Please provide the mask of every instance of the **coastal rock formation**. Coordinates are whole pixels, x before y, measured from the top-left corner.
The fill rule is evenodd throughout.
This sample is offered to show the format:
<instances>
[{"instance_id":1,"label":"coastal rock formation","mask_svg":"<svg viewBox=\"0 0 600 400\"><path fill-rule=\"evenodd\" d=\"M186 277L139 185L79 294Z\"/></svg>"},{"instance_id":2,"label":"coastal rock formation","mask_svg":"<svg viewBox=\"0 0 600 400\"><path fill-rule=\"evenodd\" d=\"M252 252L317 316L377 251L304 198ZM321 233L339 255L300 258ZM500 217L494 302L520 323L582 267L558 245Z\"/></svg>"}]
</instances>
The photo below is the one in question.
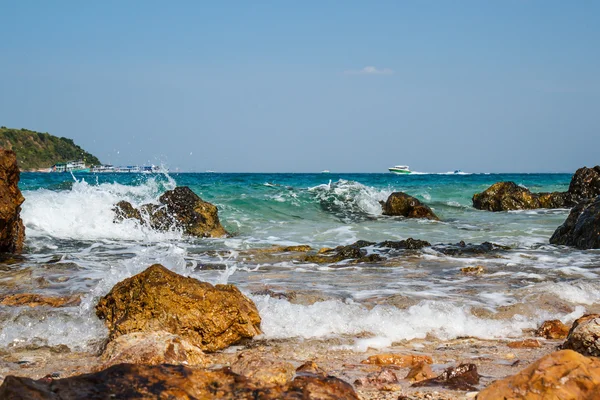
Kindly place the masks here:
<instances>
[{"instance_id":1,"label":"coastal rock formation","mask_svg":"<svg viewBox=\"0 0 600 400\"><path fill-rule=\"evenodd\" d=\"M550 239L550 244L573 246L579 249L595 249L600 248L600 195L596 199L592 200L583 201L573 208L564 223L558 227Z\"/></svg>"},{"instance_id":2,"label":"coastal rock formation","mask_svg":"<svg viewBox=\"0 0 600 400\"><path fill-rule=\"evenodd\" d=\"M25 236L25 228L20 217L21 205L25 199L19 189L18 184L20 177L20 173L15 153L11 150L0 149L0 253L21 253Z\"/></svg>"},{"instance_id":3,"label":"coastal rock formation","mask_svg":"<svg viewBox=\"0 0 600 400\"><path fill-rule=\"evenodd\" d=\"M569 332L566 340L562 347L564 349L570 349L587 356L591 356L600 357L600 314L589 314L581 317L574 322Z\"/></svg>"},{"instance_id":4,"label":"coastal rock formation","mask_svg":"<svg viewBox=\"0 0 600 400\"><path fill-rule=\"evenodd\" d=\"M542 358L515 375L501 380L496 381L478 394L477 400L516 399L574 399L589 400L596 399L600 390L600 360L596 358L586 357L571 350L562 350L548 355Z\"/></svg>"},{"instance_id":5,"label":"coastal rock formation","mask_svg":"<svg viewBox=\"0 0 600 400\"><path fill-rule=\"evenodd\" d=\"M423 218L433 220L439 220L436 214L427 205L423 204L417 199L402 192L393 192L388 198L384 204L382 201L383 215L394 216L403 216L407 218Z\"/></svg>"},{"instance_id":6,"label":"coastal rock formation","mask_svg":"<svg viewBox=\"0 0 600 400\"><path fill-rule=\"evenodd\" d=\"M216 370L204 370L194 369L179 365L170 365L166 364L155 366L128 364L118 364L102 371L63 379L44 378L37 380L19 377L7 376L0 388L0 398L17 400L46 399L81 399L98 400L110 398L129 399L181 399L185 398L196 399L248 400L255 399L271 400L280 399L284 400L313 399L338 399L359 400L351 385L337 378L306 374L297 377L291 382L281 385L266 385L234 373L228 368Z\"/></svg>"},{"instance_id":7,"label":"coastal rock formation","mask_svg":"<svg viewBox=\"0 0 600 400\"><path fill-rule=\"evenodd\" d=\"M306 256L304 261L318 263L336 263L343 260L354 259L358 262L380 261L384 258L376 254L372 254L367 257L367 252L364 247L375 245L375 242L371 242L360 240L352 244L344 246L339 246L333 249L322 249L316 254Z\"/></svg>"},{"instance_id":8,"label":"coastal rock formation","mask_svg":"<svg viewBox=\"0 0 600 400\"><path fill-rule=\"evenodd\" d=\"M134 332L120 336L108 343L101 357L103 364L98 370L104 369L117 364L128 363L154 365L165 364L206 365L207 363L205 355L199 347L193 345L186 340L176 335L163 331L158 331L154 332Z\"/></svg>"},{"instance_id":9,"label":"coastal rock formation","mask_svg":"<svg viewBox=\"0 0 600 400\"><path fill-rule=\"evenodd\" d=\"M592 168L583 167L577 170L571 180L568 192L539 193L533 193L527 189L519 186L513 182L499 182L494 184L483 192L475 194L472 199L474 208L491 211L505 211L523 209L552 208L570 208L585 200L592 199L600 195L600 166L596 166Z\"/></svg>"},{"instance_id":10,"label":"coastal rock formation","mask_svg":"<svg viewBox=\"0 0 600 400\"><path fill-rule=\"evenodd\" d=\"M508 250L509 247L496 244L489 242L484 242L480 244L465 243L463 240L455 244L440 244L434 246L431 248L443 254L451 256L469 255L478 254L484 254L499 250Z\"/></svg>"},{"instance_id":11,"label":"coastal rock formation","mask_svg":"<svg viewBox=\"0 0 600 400\"><path fill-rule=\"evenodd\" d=\"M155 230L167 230L174 228L182 229L185 234L200 237L221 237L229 235L219 222L217 207L210 203L204 201L188 187L182 186L165 192L159 199L160 205L152 204L146 204L137 209L128 202L122 201L116 204L114 208L116 223L125 219L135 219L144 224L148 224Z\"/></svg>"},{"instance_id":12,"label":"coastal rock formation","mask_svg":"<svg viewBox=\"0 0 600 400\"><path fill-rule=\"evenodd\" d=\"M127 333L138 332L166 331L180 336L205 351L215 351L226 347L244 338L251 338L261 332L259 327L261 320L255 305L233 285L214 285L191 278L181 276L156 263L144 271L115 285L107 295L101 299L96 307L96 315L105 321L110 333L110 340Z\"/></svg>"},{"instance_id":13,"label":"coastal rock formation","mask_svg":"<svg viewBox=\"0 0 600 400\"><path fill-rule=\"evenodd\" d=\"M594 198L600 195L600 166L596 166L592 168L583 167L577 170L570 183L568 191L579 200L589 199Z\"/></svg>"},{"instance_id":14,"label":"coastal rock formation","mask_svg":"<svg viewBox=\"0 0 600 400\"><path fill-rule=\"evenodd\" d=\"M524 209L553 208L566 208L574 206L576 203L570 193L566 192L542 193L533 193L529 190L514 183L515 182L499 182L494 184L483 192L475 194L472 199L474 208L483 210L494 211L504 211Z\"/></svg>"}]
</instances>

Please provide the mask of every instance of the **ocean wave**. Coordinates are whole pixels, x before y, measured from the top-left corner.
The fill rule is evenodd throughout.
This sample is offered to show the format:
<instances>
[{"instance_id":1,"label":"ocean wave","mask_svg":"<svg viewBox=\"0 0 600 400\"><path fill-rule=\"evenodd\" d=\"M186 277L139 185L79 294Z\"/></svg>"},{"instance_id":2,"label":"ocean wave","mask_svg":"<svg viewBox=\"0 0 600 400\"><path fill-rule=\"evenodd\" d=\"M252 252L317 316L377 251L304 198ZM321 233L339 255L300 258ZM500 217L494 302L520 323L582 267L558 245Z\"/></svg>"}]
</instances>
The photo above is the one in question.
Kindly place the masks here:
<instances>
[{"instance_id":1,"label":"ocean wave","mask_svg":"<svg viewBox=\"0 0 600 400\"><path fill-rule=\"evenodd\" d=\"M378 189L361 184L357 182L340 179L339 181L321 185L309 188L310 191L320 203L322 209L333 214L344 222L355 222L371 218L382 214L382 210L380 201L385 201L391 193L391 190L382 189Z\"/></svg>"}]
</instances>

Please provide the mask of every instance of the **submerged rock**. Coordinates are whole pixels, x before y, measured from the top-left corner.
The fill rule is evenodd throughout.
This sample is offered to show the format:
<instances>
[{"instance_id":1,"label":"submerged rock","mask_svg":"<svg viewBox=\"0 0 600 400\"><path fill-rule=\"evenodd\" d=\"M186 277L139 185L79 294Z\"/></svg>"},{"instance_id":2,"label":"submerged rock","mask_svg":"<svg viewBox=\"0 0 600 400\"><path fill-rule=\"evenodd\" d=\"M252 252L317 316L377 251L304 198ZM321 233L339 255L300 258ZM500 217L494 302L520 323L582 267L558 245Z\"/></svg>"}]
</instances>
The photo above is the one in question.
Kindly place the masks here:
<instances>
[{"instance_id":1,"label":"submerged rock","mask_svg":"<svg viewBox=\"0 0 600 400\"><path fill-rule=\"evenodd\" d=\"M384 248L388 248L398 250L404 249L411 250L416 250L431 246L429 242L423 240L408 238L409 239L398 241L386 241L378 243L376 247Z\"/></svg>"},{"instance_id":2,"label":"submerged rock","mask_svg":"<svg viewBox=\"0 0 600 400\"><path fill-rule=\"evenodd\" d=\"M430 366L426 363L422 362L412 367L406 376L405 379L411 382L419 382L425 380L434 378L435 376Z\"/></svg>"},{"instance_id":3,"label":"submerged rock","mask_svg":"<svg viewBox=\"0 0 600 400\"><path fill-rule=\"evenodd\" d=\"M376 244L373 242L369 242L362 240L360 240L352 244L344 246L339 246L333 249L324 249L317 254L306 256L305 261L317 263L336 263L343 260L352 259L362 259L367 256L367 251L362 248ZM367 262L372 260L363 260ZM374 261L380 261L379 259Z\"/></svg>"},{"instance_id":4,"label":"submerged rock","mask_svg":"<svg viewBox=\"0 0 600 400\"><path fill-rule=\"evenodd\" d=\"M584 201L573 208L564 223L558 227L550 239L550 244L572 246L581 249L595 249L600 248L600 196L595 199Z\"/></svg>"},{"instance_id":5,"label":"submerged rock","mask_svg":"<svg viewBox=\"0 0 600 400\"><path fill-rule=\"evenodd\" d=\"M291 363L266 357L260 354L252 354L244 352L239 354L237 360L230 366L233 372L258 382L265 384L275 384L282 385L291 381L295 373L295 368Z\"/></svg>"},{"instance_id":6,"label":"submerged rock","mask_svg":"<svg viewBox=\"0 0 600 400\"><path fill-rule=\"evenodd\" d=\"M423 218L433 220L439 220L438 216L432 211L430 207L422 203L417 199L402 192L393 192L388 198L385 203L382 203L383 215L394 216L402 216L408 218Z\"/></svg>"},{"instance_id":7,"label":"submerged rock","mask_svg":"<svg viewBox=\"0 0 600 400\"><path fill-rule=\"evenodd\" d=\"M219 222L217 207L210 203L204 201L188 187L184 186L165 192L159 199L160 205L152 204L146 204L137 209L128 202L122 201L116 204L114 208L116 223L125 219L135 219L144 224L148 224L155 230L168 230L174 227L182 229L185 234L200 237L222 237L228 234Z\"/></svg>"},{"instance_id":8,"label":"submerged rock","mask_svg":"<svg viewBox=\"0 0 600 400\"><path fill-rule=\"evenodd\" d=\"M400 367L411 367L417 365L421 363L432 364L432 357L424 355L406 354L388 353L384 353L371 356L360 362L363 364L388 365L392 365Z\"/></svg>"},{"instance_id":9,"label":"submerged rock","mask_svg":"<svg viewBox=\"0 0 600 400\"><path fill-rule=\"evenodd\" d=\"M40 306L59 307L63 307L76 306L80 304L81 300L80 295L62 296L47 296L39 294L25 293L6 295L0 298L0 305L9 306L23 306L36 307Z\"/></svg>"},{"instance_id":10,"label":"submerged rock","mask_svg":"<svg viewBox=\"0 0 600 400\"><path fill-rule=\"evenodd\" d=\"M437 251L446 255L454 256L466 254L470 255L475 254L484 254L492 252L498 250L508 250L509 247L496 244L490 242L486 242L479 244L474 244L468 243L468 244L463 241L455 244L442 244L433 246L432 249Z\"/></svg>"},{"instance_id":11,"label":"submerged rock","mask_svg":"<svg viewBox=\"0 0 600 400\"><path fill-rule=\"evenodd\" d=\"M144 271L115 285L109 293L101 299L96 307L96 315L105 321L112 339L124 334L135 332L149 332L161 330L179 335L205 351L215 351L226 347L244 338L251 338L260 333L260 317L254 303L246 297L233 285L214 285L191 278L181 276L156 263Z\"/></svg>"},{"instance_id":12,"label":"submerged rock","mask_svg":"<svg viewBox=\"0 0 600 400\"><path fill-rule=\"evenodd\" d=\"M600 357L600 314L589 314L581 317L574 322L568 334L565 342L562 346L563 349L570 349L587 356L591 356Z\"/></svg>"},{"instance_id":13,"label":"submerged rock","mask_svg":"<svg viewBox=\"0 0 600 400\"><path fill-rule=\"evenodd\" d=\"M128 364L119 364L99 372L62 379L43 378L39 380L10 376L6 377L0 389L0 398L17 400L44 399L78 399L101 400L110 398L129 399L195 399L252 400L256 399L271 400L279 399L286 400L312 399L316 400L335 399L359 400L351 385L335 377L327 377L304 374L283 385L267 385L234 373L228 368L216 370L204 370L194 369L179 365L170 365L166 364L155 366Z\"/></svg>"},{"instance_id":14,"label":"submerged rock","mask_svg":"<svg viewBox=\"0 0 600 400\"><path fill-rule=\"evenodd\" d=\"M21 205L25 200L18 186L20 175L15 152L11 150L0 149L0 253L21 253L25 237L25 229L20 215Z\"/></svg>"},{"instance_id":15,"label":"submerged rock","mask_svg":"<svg viewBox=\"0 0 600 400\"><path fill-rule=\"evenodd\" d=\"M495 382L480 392L477 397L478 400L514 399L590 399L596 399L600 390L600 360L593 358L589 358L570 350L562 350L548 355L542 358L515 375Z\"/></svg>"},{"instance_id":16,"label":"submerged rock","mask_svg":"<svg viewBox=\"0 0 600 400\"><path fill-rule=\"evenodd\" d=\"M380 390L397 389L396 387L390 387L390 385L394 385L399 382L398 378L394 371L388 368L383 368L379 371L373 372L364 377L355 380L354 384L357 386L364 386L376 388Z\"/></svg>"}]
</instances>

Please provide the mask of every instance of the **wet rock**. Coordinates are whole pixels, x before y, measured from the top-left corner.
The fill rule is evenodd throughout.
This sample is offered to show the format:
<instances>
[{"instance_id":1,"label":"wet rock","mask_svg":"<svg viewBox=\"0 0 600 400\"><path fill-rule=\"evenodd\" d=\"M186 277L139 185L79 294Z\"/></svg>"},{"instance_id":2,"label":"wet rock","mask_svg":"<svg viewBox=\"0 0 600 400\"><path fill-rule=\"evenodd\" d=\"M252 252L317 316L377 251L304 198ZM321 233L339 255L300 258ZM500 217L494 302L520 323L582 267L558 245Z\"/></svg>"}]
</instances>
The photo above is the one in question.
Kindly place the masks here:
<instances>
[{"instance_id":1,"label":"wet rock","mask_svg":"<svg viewBox=\"0 0 600 400\"><path fill-rule=\"evenodd\" d=\"M59 307L63 307L76 306L80 304L81 300L80 295L64 296L45 296L40 294L24 293L19 294L5 295L0 299L0 305L9 306L23 306L36 307L40 306Z\"/></svg>"},{"instance_id":2,"label":"wet rock","mask_svg":"<svg viewBox=\"0 0 600 400\"><path fill-rule=\"evenodd\" d=\"M563 339L567 337L570 328L559 320L549 320L544 322L538 329L535 333L537 337L538 336L547 339Z\"/></svg>"},{"instance_id":3,"label":"wet rock","mask_svg":"<svg viewBox=\"0 0 600 400\"><path fill-rule=\"evenodd\" d=\"M510 348L537 348L541 347L541 345L539 341L535 339L525 339L523 340L522 340L510 342L506 345Z\"/></svg>"},{"instance_id":4,"label":"wet rock","mask_svg":"<svg viewBox=\"0 0 600 400\"><path fill-rule=\"evenodd\" d=\"M474 244L468 243L468 244L463 241L455 244L442 244L433 246L432 248L437 251L446 255L455 256L466 254L470 255L475 254L484 254L492 252L498 250L508 250L509 247L499 245L494 243L486 242L479 244Z\"/></svg>"},{"instance_id":5,"label":"wet rock","mask_svg":"<svg viewBox=\"0 0 600 400\"><path fill-rule=\"evenodd\" d=\"M595 249L600 248L600 196L593 200L583 201L573 208L564 223L558 227L550 239L550 244L572 246L581 249Z\"/></svg>"},{"instance_id":6,"label":"wet rock","mask_svg":"<svg viewBox=\"0 0 600 400\"><path fill-rule=\"evenodd\" d=\"M398 250L402 250L406 249L411 250L416 250L431 246L429 242L423 240L408 238L409 239L398 241L386 241L378 243L376 247L383 248L388 248Z\"/></svg>"},{"instance_id":7,"label":"wet rock","mask_svg":"<svg viewBox=\"0 0 600 400\"><path fill-rule=\"evenodd\" d=\"M264 384L275 384L282 385L291 381L295 373L295 368L291 363L280 360L271 359L259 354L252 354L248 352L239 353L237 360L231 366L231 370L235 373Z\"/></svg>"},{"instance_id":8,"label":"wet rock","mask_svg":"<svg viewBox=\"0 0 600 400\"><path fill-rule=\"evenodd\" d=\"M477 275L482 274L485 270L484 266L479 265L475 265L477 266L469 266L461 268L461 272L466 275Z\"/></svg>"},{"instance_id":9,"label":"wet rock","mask_svg":"<svg viewBox=\"0 0 600 400\"><path fill-rule=\"evenodd\" d=\"M328 375L325 370L318 366L315 362L311 361L306 361L305 363L300 366L296 369L296 374L310 374L324 376L324 377Z\"/></svg>"},{"instance_id":10,"label":"wet rock","mask_svg":"<svg viewBox=\"0 0 600 400\"><path fill-rule=\"evenodd\" d=\"M563 349L570 349L587 356L591 356L600 357L600 314L589 314L581 317L574 322L568 334L565 342L562 346Z\"/></svg>"},{"instance_id":11,"label":"wet rock","mask_svg":"<svg viewBox=\"0 0 600 400\"><path fill-rule=\"evenodd\" d=\"M193 345L186 340L176 335L163 331L155 332L135 332L119 336L108 343L101 356L102 364L98 371L117 364L126 363L156 365L167 363L172 364L199 365L203 366L207 364L207 358L199 347Z\"/></svg>"},{"instance_id":12,"label":"wet rock","mask_svg":"<svg viewBox=\"0 0 600 400\"><path fill-rule=\"evenodd\" d=\"M496 381L479 393L477 398L479 400L514 399L595 399L600 391L600 360L583 356L571 350L562 350L548 355L535 362L517 374L501 380Z\"/></svg>"},{"instance_id":13,"label":"wet rock","mask_svg":"<svg viewBox=\"0 0 600 400\"><path fill-rule=\"evenodd\" d=\"M419 363L411 368L405 378L411 382L419 382L425 380L430 379L435 377L435 375L431 369L431 367L426 363Z\"/></svg>"},{"instance_id":14,"label":"wet rock","mask_svg":"<svg viewBox=\"0 0 600 400\"><path fill-rule=\"evenodd\" d=\"M156 263L144 271L115 285L111 291L101 299L96 307L96 313L100 319L104 319L112 339L124 334L135 332L149 332L161 330L179 335L205 351L214 351L224 348L245 338L251 338L260 333L260 317L254 303L246 297L233 285L214 285L179 275Z\"/></svg>"},{"instance_id":15,"label":"wet rock","mask_svg":"<svg viewBox=\"0 0 600 400\"><path fill-rule=\"evenodd\" d=\"M600 166L596 166L592 168L583 167L577 170L571 180L568 192L574 196L579 200L595 198L600 195Z\"/></svg>"},{"instance_id":16,"label":"wet rock","mask_svg":"<svg viewBox=\"0 0 600 400\"><path fill-rule=\"evenodd\" d=\"M63 379L44 378L39 380L11 376L7 376L0 388L0 398L17 400L56 399L78 399L101 400L110 398L129 399L201 399L248 400L261 399L268 400L281 399L285 400L312 399L318 400L337 399L359 400L351 385L337 378L303 375L284 385L265 385L237 374L226 368L215 370L206 370L192 369L184 366L166 364L155 366L128 364L119 364L99 372L75 376Z\"/></svg>"},{"instance_id":17,"label":"wet rock","mask_svg":"<svg viewBox=\"0 0 600 400\"><path fill-rule=\"evenodd\" d=\"M414 387L419 387L442 386L454 390L459 390L470 391L477 390L473 385L479 384L479 375L475 364L460 364L459 366L447 368L444 372L435 378L423 380L412 385Z\"/></svg>"},{"instance_id":18,"label":"wet rock","mask_svg":"<svg viewBox=\"0 0 600 400\"><path fill-rule=\"evenodd\" d=\"M134 207L131 203L123 200L117 203L113 209L115 213L115 221L118 222L122 221L125 219L135 219L141 222L142 218L140 211Z\"/></svg>"},{"instance_id":19,"label":"wet rock","mask_svg":"<svg viewBox=\"0 0 600 400\"><path fill-rule=\"evenodd\" d=\"M21 253L25 237L25 229L20 215L21 205L25 200L18 186L20 174L15 153L11 150L0 149L0 253Z\"/></svg>"},{"instance_id":20,"label":"wet rock","mask_svg":"<svg viewBox=\"0 0 600 400\"><path fill-rule=\"evenodd\" d=\"M359 378L353 383L357 386L365 386L377 388L381 390L393 390L397 387L390 387L390 385L398 384L398 378L396 374L391 369L387 368L382 368L381 370L369 374L365 377Z\"/></svg>"},{"instance_id":21,"label":"wet rock","mask_svg":"<svg viewBox=\"0 0 600 400\"><path fill-rule=\"evenodd\" d=\"M436 214L427 205L423 204L417 199L402 192L393 192L388 198L385 203L382 203L383 215L394 216L402 216L408 218L423 218L433 220L439 220Z\"/></svg>"},{"instance_id":22,"label":"wet rock","mask_svg":"<svg viewBox=\"0 0 600 400\"><path fill-rule=\"evenodd\" d=\"M149 224L153 229L162 230L168 230L174 227L181 229L188 235L200 237L222 237L228 234L219 222L217 207L210 203L204 201L185 185L166 192L159 199L160 205L152 204L142 205L139 210L134 208L130 203L123 201L116 204L114 208L116 222L130 218L138 220L142 224ZM145 214L149 217L144 218Z\"/></svg>"},{"instance_id":23,"label":"wet rock","mask_svg":"<svg viewBox=\"0 0 600 400\"><path fill-rule=\"evenodd\" d=\"M421 363L431 364L433 362L431 357L425 355L403 354L386 353L371 356L360 362L363 364L388 365L393 365L401 367L411 367Z\"/></svg>"},{"instance_id":24,"label":"wet rock","mask_svg":"<svg viewBox=\"0 0 600 400\"><path fill-rule=\"evenodd\" d=\"M308 255L304 260L308 262L319 263L336 263L343 260L350 259L360 259L367 256L367 252L363 247L371 246L375 244L374 242L369 242L361 240L352 244L344 246L339 246L333 249L321 249L317 255Z\"/></svg>"},{"instance_id":25,"label":"wet rock","mask_svg":"<svg viewBox=\"0 0 600 400\"><path fill-rule=\"evenodd\" d=\"M538 197L532 193L527 189L520 186L513 182L499 182L494 184L483 192L475 194L472 199L474 208L482 210L495 211L502 211L524 209L533 209L540 208L540 203Z\"/></svg>"}]
</instances>

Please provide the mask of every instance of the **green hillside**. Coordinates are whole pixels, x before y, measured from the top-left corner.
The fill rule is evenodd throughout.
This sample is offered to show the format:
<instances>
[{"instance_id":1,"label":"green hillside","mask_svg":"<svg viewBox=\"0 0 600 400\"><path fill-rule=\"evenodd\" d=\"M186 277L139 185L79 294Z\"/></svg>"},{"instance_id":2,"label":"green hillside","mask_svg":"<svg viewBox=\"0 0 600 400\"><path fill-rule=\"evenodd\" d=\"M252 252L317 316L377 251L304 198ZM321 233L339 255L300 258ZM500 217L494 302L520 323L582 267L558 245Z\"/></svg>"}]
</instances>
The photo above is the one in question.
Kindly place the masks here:
<instances>
[{"instance_id":1,"label":"green hillside","mask_svg":"<svg viewBox=\"0 0 600 400\"><path fill-rule=\"evenodd\" d=\"M14 150L17 156L18 164L22 171L34 170L42 168L47 168L57 163L78 160L84 160L87 165L101 165L100 160L80 147L75 144L72 139L61 137L57 137L47 133L43 133L32 131L25 129L13 129L4 127L0 127L0 147Z\"/></svg>"}]
</instances>

